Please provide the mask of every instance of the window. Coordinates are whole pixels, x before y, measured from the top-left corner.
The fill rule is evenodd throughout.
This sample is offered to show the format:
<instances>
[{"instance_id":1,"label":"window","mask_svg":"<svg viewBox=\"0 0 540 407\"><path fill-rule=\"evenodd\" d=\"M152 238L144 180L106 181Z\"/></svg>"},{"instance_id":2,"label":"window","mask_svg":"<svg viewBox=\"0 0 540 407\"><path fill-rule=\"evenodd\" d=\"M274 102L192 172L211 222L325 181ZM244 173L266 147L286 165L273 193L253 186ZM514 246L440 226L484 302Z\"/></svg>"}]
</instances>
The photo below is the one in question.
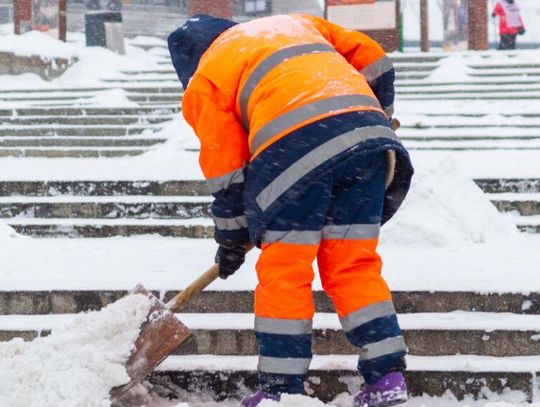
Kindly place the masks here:
<instances>
[{"instance_id":1,"label":"window","mask_svg":"<svg viewBox=\"0 0 540 407\"><path fill-rule=\"evenodd\" d=\"M245 10L246 14L252 14L264 12L268 10L269 9L268 4L268 0L245 0Z\"/></svg>"}]
</instances>

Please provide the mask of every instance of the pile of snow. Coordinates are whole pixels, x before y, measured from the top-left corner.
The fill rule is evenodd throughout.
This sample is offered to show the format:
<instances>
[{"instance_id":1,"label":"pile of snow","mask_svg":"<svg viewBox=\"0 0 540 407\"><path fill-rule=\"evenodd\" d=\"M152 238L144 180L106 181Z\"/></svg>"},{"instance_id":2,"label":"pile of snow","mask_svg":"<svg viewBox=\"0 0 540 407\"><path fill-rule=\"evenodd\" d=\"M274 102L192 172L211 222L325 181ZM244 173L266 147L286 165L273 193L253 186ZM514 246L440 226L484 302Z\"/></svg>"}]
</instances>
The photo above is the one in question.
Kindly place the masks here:
<instances>
[{"instance_id":1,"label":"pile of snow","mask_svg":"<svg viewBox=\"0 0 540 407\"><path fill-rule=\"evenodd\" d=\"M487 197L468 175L464 174L455 160L448 155L435 165L421 162L416 165L416 170L410 192L402 207L384 229L381 239L383 244L409 245L414 244L451 248L470 247L471 245L504 241L508 243L520 238L517 230L503 218Z\"/></svg>"},{"instance_id":2,"label":"pile of snow","mask_svg":"<svg viewBox=\"0 0 540 407\"><path fill-rule=\"evenodd\" d=\"M21 35L8 35L2 36L0 43L0 52L10 52L20 56L31 56L38 55L44 58L52 59L53 58L62 58L69 59L77 57L78 53L76 47L70 44L57 40L46 34L36 31L32 31Z\"/></svg>"},{"instance_id":3,"label":"pile of snow","mask_svg":"<svg viewBox=\"0 0 540 407\"><path fill-rule=\"evenodd\" d=\"M20 236L15 232L15 230L10 227L0 220L0 242L7 239L16 238Z\"/></svg>"},{"instance_id":4,"label":"pile of snow","mask_svg":"<svg viewBox=\"0 0 540 407\"><path fill-rule=\"evenodd\" d=\"M99 311L79 315L68 325L55 331L48 337L38 338L31 342L25 342L19 338L0 344L0 405L14 407L71 407L75 406L96 407L110 407L109 392L111 388L127 383L129 379L124 364L131 352L132 347L150 307L150 300L142 295L130 295Z\"/></svg>"}]
</instances>

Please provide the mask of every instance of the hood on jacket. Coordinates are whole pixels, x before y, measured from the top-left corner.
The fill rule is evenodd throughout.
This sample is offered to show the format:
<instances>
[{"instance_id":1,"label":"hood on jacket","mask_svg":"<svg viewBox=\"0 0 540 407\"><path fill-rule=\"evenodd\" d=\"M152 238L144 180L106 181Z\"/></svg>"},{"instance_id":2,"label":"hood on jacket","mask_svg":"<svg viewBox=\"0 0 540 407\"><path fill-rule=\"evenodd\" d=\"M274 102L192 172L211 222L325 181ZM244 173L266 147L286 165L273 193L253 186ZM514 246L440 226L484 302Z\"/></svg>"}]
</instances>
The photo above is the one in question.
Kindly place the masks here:
<instances>
[{"instance_id":1,"label":"hood on jacket","mask_svg":"<svg viewBox=\"0 0 540 407\"><path fill-rule=\"evenodd\" d=\"M173 65L181 82L184 89L186 89L190 79L194 74L198 66L200 59L216 38L228 29L238 24L229 20L218 18L203 14L198 14L190 18L180 27L169 35L168 40L168 45Z\"/></svg>"}]
</instances>

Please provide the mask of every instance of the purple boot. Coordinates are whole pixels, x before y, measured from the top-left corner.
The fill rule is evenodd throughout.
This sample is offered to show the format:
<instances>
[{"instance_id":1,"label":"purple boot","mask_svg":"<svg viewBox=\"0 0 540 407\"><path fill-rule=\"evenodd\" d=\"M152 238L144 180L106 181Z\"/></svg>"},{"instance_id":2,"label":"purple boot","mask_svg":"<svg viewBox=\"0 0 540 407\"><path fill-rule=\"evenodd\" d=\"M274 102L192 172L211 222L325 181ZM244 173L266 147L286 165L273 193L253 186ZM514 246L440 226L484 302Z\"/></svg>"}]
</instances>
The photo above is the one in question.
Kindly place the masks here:
<instances>
[{"instance_id":1,"label":"purple boot","mask_svg":"<svg viewBox=\"0 0 540 407\"><path fill-rule=\"evenodd\" d=\"M259 405L262 401L266 400L279 401L280 397L279 396L266 393L261 390L259 390L254 394L246 397L242 399L241 404L242 407L255 407Z\"/></svg>"},{"instance_id":2,"label":"purple boot","mask_svg":"<svg viewBox=\"0 0 540 407\"><path fill-rule=\"evenodd\" d=\"M388 372L374 384L364 384L361 389L354 398L354 407L384 407L391 406L407 402L407 389L405 380L402 372L396 372Z\"/></svg>"}]
</instances>

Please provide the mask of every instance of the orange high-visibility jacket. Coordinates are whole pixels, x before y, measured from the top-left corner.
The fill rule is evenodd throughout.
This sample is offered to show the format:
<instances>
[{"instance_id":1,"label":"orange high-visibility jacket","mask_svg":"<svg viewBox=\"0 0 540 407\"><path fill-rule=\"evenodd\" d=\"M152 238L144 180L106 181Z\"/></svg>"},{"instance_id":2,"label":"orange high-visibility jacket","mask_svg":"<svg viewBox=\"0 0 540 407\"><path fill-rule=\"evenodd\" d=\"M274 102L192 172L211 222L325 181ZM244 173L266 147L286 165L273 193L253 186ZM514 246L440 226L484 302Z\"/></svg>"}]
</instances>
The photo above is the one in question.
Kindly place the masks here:
<instances>
[{"instance_id":1,"label":"orange high-visibility jacket","mask_svg":"<svg viewBox=\"0 0 540 407\"><path fill-rule=\"evenodd\" d=\"M388 149L403 149L388 126L388 116L392 115L394 70L391 62L380 45L361 32L349 30L310 15L281 15L259 19L233 26L217 37L202 57L183 97L182 110L185 118L201 141L200 164L211 191L217 199L212 209L218 233L231 236L244 233L247 224L244 206L240 204L245 178L245 167L256 162L263 152L285 139L292 144L286 150L294 150L295 134L315 123L324 123L326 119L354 112L372 112L376 122L370 137L383 139ZM307 152L299 150L297 157L288 155L291 166ZM261 210L269 209L274 202L267 202ZM273 175L265 174L270 184ZM309 171L316 171L316 166L311 166ZM313 149L321 146L314 142ZM277 193L276 200L283 196Z\"/></svg>"}]
</instances>

